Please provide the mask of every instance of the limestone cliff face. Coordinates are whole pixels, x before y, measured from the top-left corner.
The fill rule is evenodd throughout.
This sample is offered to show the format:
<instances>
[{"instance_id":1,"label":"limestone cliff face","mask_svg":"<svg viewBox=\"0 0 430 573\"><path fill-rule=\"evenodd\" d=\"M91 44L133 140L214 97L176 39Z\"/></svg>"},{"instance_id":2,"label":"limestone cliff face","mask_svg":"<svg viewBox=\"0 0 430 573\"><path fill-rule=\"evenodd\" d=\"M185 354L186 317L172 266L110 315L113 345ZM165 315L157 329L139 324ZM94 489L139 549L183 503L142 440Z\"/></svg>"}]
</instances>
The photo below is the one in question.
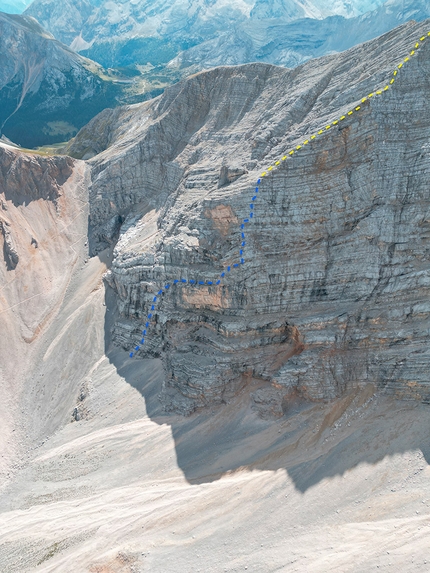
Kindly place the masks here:
<instances>
[{"instance_id":1,"label":"limestone cliff face","mask_svg":"<svg viewBox=\"0 0 430 573\"><path fill-rule=\"evenodd\" d=\"M163 297L146 342L137 354L162 356L168 375L162 398L167 406L186 413L212 402L222 402L253 377L268 382L268 402L276 401L279 414L293 395L315 400L334 398L350 387L372 383L403 398L428 399L430 267L429 261L430 203L428 180L430 165L430 115L427 98L430 74L430 38L399 73L393 88L360 104L362 97L387 84L396 65L410 52L418 38L427 32L428 24L410 23L383 37L338 55L321 58L290 71L261 63L213 70L199 74L169 89L158 99L117 111L108 137L97 138L99 117L87 128L84 145L106 149L92 159L91 236L93 253L119 238L108 280L117 293L121 316L114 326L114 340L128 350L138 342L154 293L177 278L217 281L219 273L238 258L241 220L247 216L255 183L262 170L321 128L358 106L362 108L320 136L274 170L262 182L252 224L247 225L246 263L229 274L222 285L174 285ZM254 397L257 405L264 400L264 390Z\"/></svg>"}]
</instances>

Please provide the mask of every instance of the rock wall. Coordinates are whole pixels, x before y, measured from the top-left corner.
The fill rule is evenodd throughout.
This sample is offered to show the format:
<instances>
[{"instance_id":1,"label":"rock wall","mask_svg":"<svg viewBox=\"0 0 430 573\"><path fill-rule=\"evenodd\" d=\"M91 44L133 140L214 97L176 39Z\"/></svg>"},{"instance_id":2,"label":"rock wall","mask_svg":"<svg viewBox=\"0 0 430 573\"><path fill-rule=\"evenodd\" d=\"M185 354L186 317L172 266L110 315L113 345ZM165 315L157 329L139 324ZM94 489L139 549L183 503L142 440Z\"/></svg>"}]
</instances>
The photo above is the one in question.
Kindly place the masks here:
<instances>
[{"instance_id":1,"label":"rock wall","mask_svg":"<svg viewBox=\"0 0 430 573\"><path fill-rule=\"evenodd\" d=\"M94 253L119 236L108 281L117 292L121 316L114 326L114 340L128 350L137 343L154 293L167 282L181 277L216 281L221 271L238 257L240 238L239 222L246 216L259 172L315 132L361 104L361 109L283 163L262 182L253 220L247 231L246 261L220 285L177 285L164 295L146 343L137 354L162 356L168 374L162 398L166 406L188 414L197 407L226 400L253 377L269 383L269 402L275 394L283 408L293 396L316 400L332 399L352 387L372 383L403 398L429 400L428 365L430 272L428 247L429 221L430 113L427 100L430 78L430 38L399 73L393 88L360 104L362 97L387 84L393 71L427 29L427 24L410 23L384 36L343 53L315 60L293 70L260 64L210 70L174 86L154 101L123 109L124 122L117 112L117 136L106 150L92 160L91 217L92 241Z\"/></svg>"}]
</instances>

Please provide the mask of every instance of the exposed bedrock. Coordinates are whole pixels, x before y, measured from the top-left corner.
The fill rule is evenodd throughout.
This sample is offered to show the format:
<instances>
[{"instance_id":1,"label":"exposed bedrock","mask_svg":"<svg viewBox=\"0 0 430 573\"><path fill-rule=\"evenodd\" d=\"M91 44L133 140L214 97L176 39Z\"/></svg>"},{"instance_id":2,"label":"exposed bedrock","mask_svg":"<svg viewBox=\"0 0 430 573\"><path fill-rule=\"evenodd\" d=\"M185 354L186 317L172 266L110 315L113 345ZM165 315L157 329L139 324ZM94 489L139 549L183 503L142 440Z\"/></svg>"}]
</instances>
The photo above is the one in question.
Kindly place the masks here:
<instances>
[{"instance_id":1,"label":"exposed bedrock","mask_svg":"<svg viewBox=\"0 0 430 573\"><path fill-rule=\"evenodd\" d=\"M14 209L10 209L11 205L15 208L28 205L41 199L52 202L60 215L61 208L58 202L61 195L61 187L69 179L73 171L74 160L68 157L47 158L34 155L29 155L19 152L15 149L0 145L0 247L5 266L8 272L16 269L20 261L20 250L22 252L21 238L31 230L27 228L22 228L18 222L18 218ZM30 243L37 246L37 240L32 236Z\"/></svg>"},{"instance_id":2,"label":"exposed bedrock","mask_svg":"<svg viewBox=\"0 0 430 573\"><path fill-rule=\"evenodd\" d=\"M252 378L270 384L267 402L279 401L279 411L291 396L315 400L331 399L356 386L372 384L405 399L429 400L430 226L430 112L427 96L430 85L430 39L407 63L388 92L362 103L360 98L387 84L395 67L428 27L410 23L383 37L340 54L313 61L293 70L258 64L210 70L170 88L157 100L124 109L112 131L110 146L93 160L91 229L94 252L104 247L119 232L112 268L106 279L116 292L121 315L113 329L114 341L128 350L137 344L152 298L161 286L177 278L215 280L226 266L238 260L240 222L249 212L249 204L259 172L293 147L358 104L361 109L283 163L261 184L253 222L247 226L246 264L231 272L221 286L174 285L162 298L153 325L138 355L160 355L168 373L162 397L167 407L188 413L197 407L226 400ZM92 124L96 139L97 117ZM256 403L265 399L258 393Z\"/></svg>"},{"instance_id":3,"label":"exposed bedrock","mask_svg":"<svg viewBox=\"0 0 430 573\"><path fill-rule=\"evenodd\" d=\"M19 261L19 257L16 245L12 235L9 229L10 225L9 223L0 219L0 231L3 236L3 254L7 270L11 270L15 269Z\"/></svg>"},{"instance_id":4,"label":"exposed bedrock","mask_svg":"<svg viewBox=\"0 0 430 573\"><path fill-rule=\"evenodd\" d=\"M28 204L32 201L43 199L55 202L59 198L61 186L68 180L73 171L74 159L65 156L45 157L15 152L17 151L0 146L0 192L4 194L6 200L11 200L15 205Z\"/></svg>"}]
</instances>

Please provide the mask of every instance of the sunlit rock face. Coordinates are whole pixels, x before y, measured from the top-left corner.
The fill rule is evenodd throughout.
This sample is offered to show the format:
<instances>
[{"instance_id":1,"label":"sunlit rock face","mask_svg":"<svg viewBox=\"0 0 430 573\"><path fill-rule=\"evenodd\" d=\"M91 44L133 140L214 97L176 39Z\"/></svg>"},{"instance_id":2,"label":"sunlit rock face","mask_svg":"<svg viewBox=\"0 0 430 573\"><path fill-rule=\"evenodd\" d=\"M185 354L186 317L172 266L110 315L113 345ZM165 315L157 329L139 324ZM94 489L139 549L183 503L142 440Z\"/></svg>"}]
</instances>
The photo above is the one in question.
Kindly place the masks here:
<instances>
[{"instance_id":1,"label":"sunlit rock face","mask_svg":"<svg viewBox=\"0 0 430 573\"><path fill-rule=\"evenodd\" d=\"M424 44L398 74L392 88L361 103L363 97L388 84L393 70L428 27L410 23L387 35L338 55L325 57L290 71L263 63L217 69L197 75L170 88L157 99L97 116L73 142L75 155L92 146L99 153L91 160L92 170L90 230L93 254L117 240L112 267L106 279L116 292L120 315L113 328L113 339L127 351L138 344L155 293L169 283L173 286L162 295L146 339L137 356L157 355L163 358L167 376L162 398L167 408L189 413L197 407L225 401L252 378L267 382L269 403L278 400L278 412L297 396L312 400L332 399L354 386L374 384L402 398L428 399L428 348L430 268L428 247L430 198L428 192L430 115L427 101L430 42ZM241 238L240 222L248 215L257 180L263 170L322 128L324 132L271 171L260 184L252 221L246 225L245 263L227 274L221 285L172 284L175 279L216 282L221 272L238 261ZM346 119L326 131L325 126L344 115Z\"/></svg>"}]
</instances>

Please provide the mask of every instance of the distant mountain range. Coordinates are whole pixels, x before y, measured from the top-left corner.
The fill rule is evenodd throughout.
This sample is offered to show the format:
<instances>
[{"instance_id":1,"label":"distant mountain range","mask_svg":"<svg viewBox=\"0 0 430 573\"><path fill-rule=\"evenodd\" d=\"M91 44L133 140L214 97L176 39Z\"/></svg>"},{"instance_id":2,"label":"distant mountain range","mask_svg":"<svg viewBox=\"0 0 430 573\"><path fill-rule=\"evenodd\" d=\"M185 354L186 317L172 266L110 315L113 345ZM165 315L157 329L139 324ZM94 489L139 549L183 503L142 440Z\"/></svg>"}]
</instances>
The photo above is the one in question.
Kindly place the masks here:
<instances>
[{"instance_id":1,"label":"distant mountain range","mask_svg":"<svg viewBox=\"0 0 430 573\"><path fill-rule=\"evenodd\" d=\"M55 143L69 139L96 114L107 107L114 107L126 100L126 92L130 85L125 78L121 81L106 72L100 65L79 55L56 40L30 17L0 13L0 136L5 135L13 141L27 147Z\"/></svg>"},{"instance_id":2,"label":"distant mountain range","mask_svg":"<svg viewBox=\"0 0 430 573\"><path fill-rule=\"evenodd\" d=\"M330 3L324 0L202 0L193 2L156 0L126 0L119 3L108 0L35 0L24 13L35 18L58 39L82 54L101 63L104 67L121 66L141 66L149 64L170 70L191 68L186 73L213 66L261 61L283 65L288 67L295 66L313 57L344 50L354 45L378 36L410 19L422 20L430 16L430 3L426 0L351 0L336 0Z\"/></svg>"},{"instance_id":3,"label":"distant mountain range","mask_svg":"<svg viewBox=\"0 0 430 573\"><path fill-rule=\"evenodd\" d=\"M224 32L217 37L206 41L181 52L169 65L170 69L184 69L187 74L200 70L226 64L232 65L257 61L270 63L287 67L294 67L312 58L343 51L353 46L377 37L409 20L422 21L430 16L430 2L426 0L390 0L370 13L350 18L339 16L330 16L324 19L304 18L288 22L281 19L266 19L258 21L251 19L230 31Z\"/></svg>"},{"instance_id":4,"label":"distant mountain range","mask_svg":"<svg viewBox=\"0 0 430 573\"><path fill-rule=\"evenodd\" d=\"M195 44L217 36L221 32L234 28L242 23L264 19L281 19L284 23L307 17L315 19L321 19L336 15L347 17L357 16L383 5L384 0L336 0L329 2L322 0L198 0L187 2L180 0L122 0L116 3L109 0L34 0L25 13L34 17L58 39L78 50L90 49L95 45L116 42L133 41L129 51L141 53L146 44L135 43L137 38L152 39L153 43L148 46L155 52L155 40L161 41L161 45L176 49L178 45ZM165 48L161 57L170 57L170 52Z\"/></svg>"}]
</instances>

